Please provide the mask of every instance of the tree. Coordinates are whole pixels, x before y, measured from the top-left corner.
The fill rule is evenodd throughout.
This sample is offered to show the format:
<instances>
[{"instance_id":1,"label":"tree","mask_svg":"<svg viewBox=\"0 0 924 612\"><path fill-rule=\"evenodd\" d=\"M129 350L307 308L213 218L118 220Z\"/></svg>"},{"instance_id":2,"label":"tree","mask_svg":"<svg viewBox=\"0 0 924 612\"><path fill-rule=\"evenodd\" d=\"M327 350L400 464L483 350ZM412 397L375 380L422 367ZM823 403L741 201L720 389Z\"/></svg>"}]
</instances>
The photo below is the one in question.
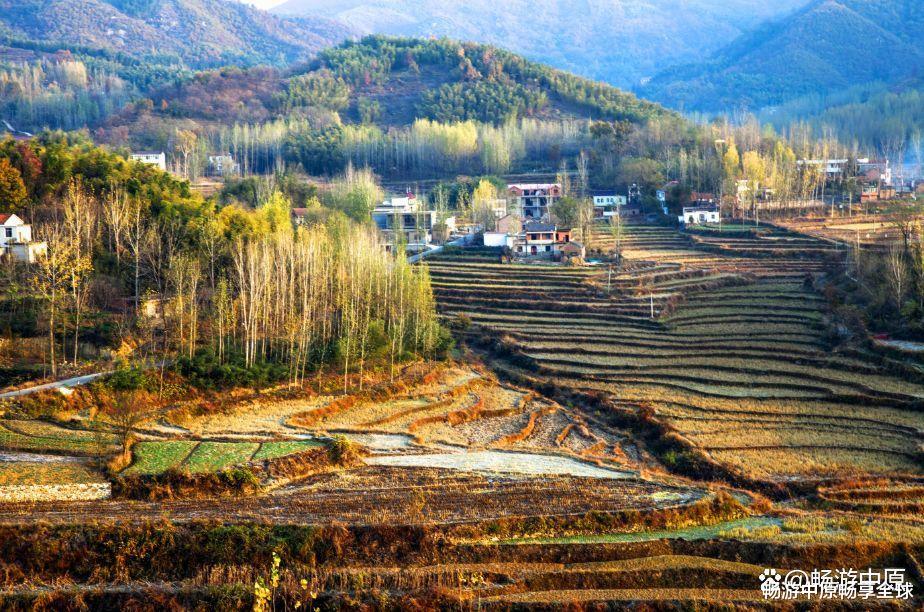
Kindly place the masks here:
<instances>
[{"instance_id":1,"label":"tree","mask_svg":"<svg viewBox=\"0 0 924 612\"><path fill-rule=\"evenodd\" d=\"M481 179L472 194L472 221L480 225L487 231L493 230L496 222L496 217L494 212L494 208L498 198L498 194L497 187L490 181L486 179Z\"/></svg>"},{"instance_id":2,"label":"tree","mask_svg":"<svg viewBox=\"0 0 924 612\"><path fill-rule=\"evenodd\" d=\"M356 170L349 164L345 174L332 182L330 191L327 195L328 205L333 208L338 209L354 220L364 222L369 220L373 209L382 201L384 194L371 170L367 168Z\"/></svg>"},{"instance_id":3,"label":"tree","mask_svg":"<svg viewBox=\"0 0 924 612\"><path fill-rule=\"evenodd\" d=\"M60 312L64 307L73 280L72 271L78 264L78 252L74 245L68 238L64 227L58 223L51 223L40 228L39 236L47 243L47 249L37 260L32 269L32 282L37 295L45 300L47 310L49 362L52 376L57 376L56 342L55 338Z\"/></svg>"},{"instance_id":4,"label":"tree","mask_svg":"<svg viewBox=\"0 0 924 612\"><path fill-rule=\"evenodd\" d=\"M198 138L195 132L188 130L177 130L176 135L176 151L183 157L183 176L188 179L197 178L190 175L189 159L192 154L196 151Z\"/></svg>"},{"instance_id":5,"label":"tree","mask_svg":"<svg viewBox=\"0 0 924 612\"><path fill-rule=\"evenodd\" d=\"M887 270L887 275L892 298L897 308L901 309L907 289L908 269L904 249L897 244L893 244L888 252L886 260Z\"/></svg>"},{"instance_id":6,"label":"tree","mask_svg":"<svg viewBox=\"0 0 924 612\"><path fill-rule=\"evenodd\" d=\"M563 197L550 206L550 212L559 225L570 228L578 225L580 218L580 200L570 197Z\"/></svg>"},{"instance_id":7,"label":"tree","mask_svg":"<svg viewBox=\"0 0 924 612\"><path fill-rule=\"evenodd\" d=\"M20 210L25 204L28 198L28 194L20 172L17 168L13 167L7 158L0 157L0 209L7 212L14 213Z\"/></svg>"},{"instance_id":8,"label":"tree","mask_svg":"<svg viewBox=\"0 0 924 612\"><path fill-rule=\"evenodd\" d=\"M123 454L127 456L133 442L138 426L146 420L148 413L149 398L146 393L134 390L119 390L114 392L111 401L104 406L104 412L106 419L114 426Z\"/></svg>"}]
</instances>

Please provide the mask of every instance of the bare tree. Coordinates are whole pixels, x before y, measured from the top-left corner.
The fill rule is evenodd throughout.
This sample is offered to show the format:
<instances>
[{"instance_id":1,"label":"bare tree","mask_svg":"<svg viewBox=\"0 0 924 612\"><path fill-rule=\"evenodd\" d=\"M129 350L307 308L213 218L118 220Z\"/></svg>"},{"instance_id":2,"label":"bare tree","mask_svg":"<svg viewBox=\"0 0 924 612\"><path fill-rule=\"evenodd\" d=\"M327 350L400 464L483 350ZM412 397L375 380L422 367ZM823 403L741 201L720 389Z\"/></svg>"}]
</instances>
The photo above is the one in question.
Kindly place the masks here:
<instances>
[{"instance_id":1,"label":"bare tree","mask_svg":"<svg viewBox=\"0 0 924 612\"><path fill-rule=\"evenodd\" d=\"M890 249L887 256L886 261L887 272L891 294L897 308L901 308L907 288L908 275L908 268L904 250L894 243Z\"/></svg>"}]
</instances>

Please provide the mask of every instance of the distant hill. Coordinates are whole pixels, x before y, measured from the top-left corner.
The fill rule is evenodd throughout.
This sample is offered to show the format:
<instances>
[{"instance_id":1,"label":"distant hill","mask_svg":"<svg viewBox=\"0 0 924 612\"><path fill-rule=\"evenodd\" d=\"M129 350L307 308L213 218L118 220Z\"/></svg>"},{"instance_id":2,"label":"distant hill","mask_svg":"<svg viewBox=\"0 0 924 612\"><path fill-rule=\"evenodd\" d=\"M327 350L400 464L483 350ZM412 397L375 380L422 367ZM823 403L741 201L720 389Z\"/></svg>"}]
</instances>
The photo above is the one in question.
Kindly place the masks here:
<instances>
[{"instance_id":1,"label":"distant hill","mask_svg":"<svg viewBox=\"0 0 924 612\"><path fill-rule=\"evenodd\" d=\"M263 123L281 117L307 117L312 123L328 123L331 113L348 123L373 123L383 126L405 126L420 117L445 122L471 120L499 125L510 119L532 117L548 119L585 118L620 120L642 123L651 117L673 115L662 106L639 99L633 94L527 60L515 54L487 45L452 41L369 37L357 42L348 42L320 53L312 63L299 70L285 72L266 68L213 70L150 93L151 109L132 107L109 121L106 129L158 118L170 121L193 121L199 124Z\"/></svg>"},{"instance_id":2,"label":"distant hill","mask_svg":"<svg viewBox=\"0 0 924 612\"><path fill-rule=\"evenodd\" d=\"M375 33L404 36L441 36L496 45L558 68L623 87L630 86L668 66L704 57L738 35L768 18L780 15L803 5L807 0L778 0L774 2L756 2L752 0L490 0L469 0L465 2L448 2L444 0L289 0L272 10L278 14L319 16L337 20L364 34Z\"/></svg>"},{"instance_id":3,"label":"distant hill","mask_svg":"<svg viewBox=\"0 0 924 612\"><path fill-rule=\"evenodd\" d=\"M306 58L320 49L337 43L351 34L344 24L312 17L283 18L235 1L221 0L0 0L0 37L17 41L101 49L123 53L137 58L174 57L195 68L227 64L288 63Z\"/></svg>"},{"instance_id":4,"label":"distant hill","mask_svg":"<svg viewBox=\"0 0 924 612\"><path fill-rule=\"evenodd\" d=\"M782 104L804 96L830 93L865 83L878 82L889 83L920 75L924 66L924 11L919 0L817 0L788 17L768 23L742 36L704 62L667 69L636 91L641 95L676 108L690 110L713 111L741 108L753 110Z\"/></svg>"}]
</instances>

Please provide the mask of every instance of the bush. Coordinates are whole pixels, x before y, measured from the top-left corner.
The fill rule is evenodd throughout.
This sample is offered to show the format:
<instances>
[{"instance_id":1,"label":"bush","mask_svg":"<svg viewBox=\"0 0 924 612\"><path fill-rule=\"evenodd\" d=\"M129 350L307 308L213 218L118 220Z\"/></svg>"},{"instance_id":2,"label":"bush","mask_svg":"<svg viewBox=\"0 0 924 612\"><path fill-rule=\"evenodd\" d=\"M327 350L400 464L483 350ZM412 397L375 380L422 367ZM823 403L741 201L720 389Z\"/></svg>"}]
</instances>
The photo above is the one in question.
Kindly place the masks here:
<instances>
[{"instance_id":1,"label":"bush","mask_svg":"<svg viewBox=\"0 0 924 612\"><path fill-rule=\"evenodd\" d=\"M217 390L243 386L259 388L271 383L283 380L290 374L287 364L261 361L255 363L249 367L245 366L243 356L238 354L230 355L222 362L212 350L201 349L192 358L184 357L177 360L174 369L192 385L199 388Z\"/></svg>"},{"instance_id":2,"label":"bush","mask_svg":"<svg viewBox=\"0 0 924 612\"><path fill-rule=\"evenodd\" d=\"M150 382L147 375L144 370L136 367L129 367L119 366L105 381L105 385L109 388L116 391L131 391L147 389Z\"/></svg>"}]
</instances>

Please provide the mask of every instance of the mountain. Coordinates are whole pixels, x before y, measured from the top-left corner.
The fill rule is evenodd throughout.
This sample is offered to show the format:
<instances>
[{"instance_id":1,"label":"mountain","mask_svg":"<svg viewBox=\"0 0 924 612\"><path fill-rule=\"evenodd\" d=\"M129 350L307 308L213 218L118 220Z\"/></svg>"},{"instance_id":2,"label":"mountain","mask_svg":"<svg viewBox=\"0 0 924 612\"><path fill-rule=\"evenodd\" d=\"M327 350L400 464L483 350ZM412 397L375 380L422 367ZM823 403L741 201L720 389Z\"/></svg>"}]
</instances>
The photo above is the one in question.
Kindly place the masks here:
<instances>
[{"instance_id":1,"label":"mountain","mask_svg":"<svg viewBox=\"0 0 924 612\"><path fill-rule=\"evenodd\" d=\"M535 0L470 0L466 2L439 0L290 0L271 10L280 15L313 15L335 19L362 33L376 33L404 36L443 36L492 44L520 53L533 60L622 87L628 87L668 66L705 56L744 31L771 17L780 15L804 4L808 0L780 0L768 3L751 0Z\"/></svg>"},{"instance_id":2,"label":"mountain","mask_svg":"<svg viewBox=\"0 0 924 612\"><path fill-rule=\"evenodd\" d=\"M443 39L429 40L375 36L348 42L321 52L311 63L299 69L284 71L263 67L244 70L228 69L199 72L194 78L180 80L147 94L147 100L110 119L104 132L119 126L134 125L128 132L139 132L151 122L190 122L186 126L242 123L261 124L282 118L306 120L313 124L349 123L395 127L408 126L419 117L447 123L471 120L500 126L512 119L527 117L543 119L608 119L644 123L648 118L672 116L671 111L613 87L526 60L520 56L492 46Z\"/></svg>"},{"instance_id":3,"label":"mountain","mask_svg":"<svg viewBox=\"0 0 924 612\"><path fill-rule=\"evenodd\" d=\"M639 94L677 108L704 111L716 111L738 108L753 110L781 104L808 95L823 95L865 83L877 82L890 83L921 74L924 66L924 15L919 0L818 0L784 18L770 22L742 36L703 62L666 69L645 85L636 89Z\"/></svg>"},{"instance_id":4,"label":"mountain","mask_svg":"<svg viewBox=\"0 0 924 612\"><path fill-rule=\"evenodd\" d=\"M350 35L350 30L340 23L313 17L283 18L238 2L223 0L0 0L0 36L16 41L100 49L124 53L137 58L175 57L192 67L205 67L225 64L288 63L309 57L320 49L337 43Z\"/></svg>"}]
</instances>

